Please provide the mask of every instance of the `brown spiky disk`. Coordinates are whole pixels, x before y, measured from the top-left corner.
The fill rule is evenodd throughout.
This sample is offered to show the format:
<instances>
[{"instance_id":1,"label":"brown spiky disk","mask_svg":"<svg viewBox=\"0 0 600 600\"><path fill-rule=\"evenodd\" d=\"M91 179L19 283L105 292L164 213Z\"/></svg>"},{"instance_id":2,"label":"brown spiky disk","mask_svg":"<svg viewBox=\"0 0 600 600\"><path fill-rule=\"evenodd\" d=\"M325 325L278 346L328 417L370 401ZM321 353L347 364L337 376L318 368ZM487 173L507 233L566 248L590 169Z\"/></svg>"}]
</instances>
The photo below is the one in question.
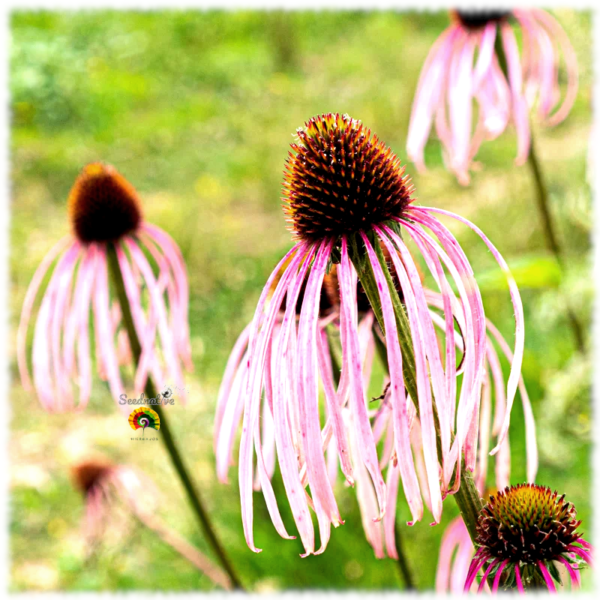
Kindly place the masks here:
<instances>
[{"instance_id":1,"label":"brown spiky disk","mask_svg":"<svg viewBox=\"0 0 600 600\"><path fill-rule=\"evenodd\" d=\"M466 9L464 10L456 10L452 11L454 17L465 27L473 30L482 28L490 22L499 22L508 19L511 15L511 11L480 9Z\"/></svg>"},{"instance_id":2,"label":"brown spiky disk","mask_svg":"<svg viewBox=\"0 0 600 600\"><path fill-rule=\"evenodd\" d=\"M549 488L532 484L523 484L507 488L496 495L492 495L480 515L477 526L477 545L486 550L489 556L513 562L535 563L541 560L555 560L574 542L582 536L576 531L581 522L577 520L574 506Z\"/></svg>"},{"instance_id":3,"label":"brown spiky disk","mask_svg":"<svg viewBox=\"0 0 600 600\"><path fill-rule=\"evenodd\" d=\"M91 490L101 479L108 475L112 467L110 463L97 460L87 460L72 467L72 476L74 484L79 490L85 494Z\"/></svg>"},{"instance_id":4,"label":"brown spiky disk","mask_svg":"<svg viewBox=\"0 0 600 600\"><path fill-rule=\"evenodd\" d=\"M347 115L329 114L314 117L297 130L297 143L293 143L287 160L284 181L284 192L285 212L295 234L301 239L313 241L359 231L368 231L373 225L401 215L411 201L412 186L397 156L367 128L359 121L351 118Z\"/></svg>"},{"instance_id":5,"label":"brown spiky disk","mask_svg":"<svg viewBox=\"0 0 600 600\"><path fill-rule=\"evenodd\" d=\"M86 166L78 177L70 193L68 203L70 216L75 234L79 240L85 243L115 241L138 227L142 219L141 202L133 186L110 165L99 163L91 163Z\"/></svg>"}]
</instances>

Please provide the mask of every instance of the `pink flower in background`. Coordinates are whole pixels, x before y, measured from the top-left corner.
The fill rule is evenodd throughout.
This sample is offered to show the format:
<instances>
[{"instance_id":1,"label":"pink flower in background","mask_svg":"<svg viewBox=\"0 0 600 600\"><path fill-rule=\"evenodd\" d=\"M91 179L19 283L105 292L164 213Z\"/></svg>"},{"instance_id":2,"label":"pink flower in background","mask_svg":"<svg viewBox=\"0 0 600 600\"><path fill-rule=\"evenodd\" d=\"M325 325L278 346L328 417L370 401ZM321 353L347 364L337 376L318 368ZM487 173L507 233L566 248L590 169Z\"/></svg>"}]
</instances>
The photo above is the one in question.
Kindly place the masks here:
<instances>
[{"instance_id":1,"label":"pink flower in background","mask_svg":"<svg viewBox=\"0 0 600 600\"><path fill-rule=\"evenodd\" d=\"M524 163L528 155L530 143L529 109L537 103L537 115L546 125L555 125L567 116L577 95L578 71L575 53L565 32L550 14L540 9L531 8L508 11L468 10L453 11L453 22L435 42L422 69L413 104L407 141L407 154L420 171L425 169L424 150L433 122L444 151L444 159L448 168L455 173L460 183L468 184L471 164L482 142L498 137L512 121L517 133L517 164ZM562 101L559 80L559 67L561 53L566 67L567 85ZM519 29L523 39L521 54L513 28L513 22ZM506 58L506 77L501 61ZM502 59L498 53L499 45L502 49Z\"/></svg>"},{"instance_id":2,"label":"pink flower in background","mask_svg":"<svg viewBox=\"0 0 600 600\"><path fill-rule=\"evenodd\" d=\"M254 552L252 487L261 487L275 528L284 538L291 538L283 524L269 477L273 462L277 458L292 513L306 554L323 553L328 543L331 527L342 523L325 457L333 438L342 471L351 485L359 473L366 473L374 494L370 517L378 521L396 511L388 506L388 488L397 489L401 480L414 523L423 517L423 495L428 495L435 523L441 519L443 497L452 491L454 468L460 471L463 454L467 470L475 470L480 392L485 375L486 345L485 315L471 266L452 233L434 216L437 212L457 219L480 235L507 276L516 319L515 351L506 394L506 405L494 452L498 452L507 434L511 409L519 381L524 339L522 306L517 288L502 257L476 225L443 210L415 206L411 197L412 189L396 156L356 119L332 114L315 117L297 132L298 139L289 155L285 185L288 218L298 241L269 276L248 331L236 347L219 405L217 421L228 424L227 442L217 449L226 467L231 455L231 424L244 415L239 457L239 476L243 524L247 544ZM379 295L386 334L387 368L390 375L389 404L395 481L384 483L366 396L360 337L370 335L370 327L358 323L358 282L353 260L370 263ZM387 251L405 303L415 352L417 397L408 403L402 356L391 295L377 253L380 243ZM339 288L339 333L341 345L341 373L338 385L332 381L324 329L319 316L324 279L335 263ZM399 232L404 232L417 246L441 295L444 337L453 341L441 350L419 272ZM411 426L415 423L413 402L419 407L418 440L422 447L424 481L420 483L411 446ZM463 319L464 364L456 368L455 319ZM326 403L326 421L322 427L319 406L319 380L323 386ZM317 551L310 509L314 509L319 523L321 546ZM442 460L438 462L434 410L440 421ZM463 381L456 385L459 370Z\"/></svg>"},{"instance_id":3,"label":"pink flower in background","mask_svg":"<svg viewBox=\"0 0 600 600\"><path fill-rule=\"evenodd\" d=\"M124 536L125 524L118 518L122 509L124 516L133 516L144 526L158 534L161 539L208 577L216 584L228 590L232 589L231 583L227 575L209 559L168 526L156 513L161 501L160 494L153 481L140 471L129 466L112 464L107 461L95 459L88 459L80 462L72 467L73 483L83 493L85 501L85 517L83 530L90 552L107 533L112 524L120 535Z\"/></svg>"},{"instance_id":4,"label":"pink flower in background","mask_svg":"<svg viewBox=\"0 0 600 600\"><path fill-rule=\"evenodd\" d=\"M170 378L179 389L184 389L181 364L192 369L187 318L188 308L188 285L185 265L178 247L168 234L142 219L140 200L134 188L111 166L93 162L86 166L72 188L69 199L69 211L74 233L59 241L46 255L36 272L25 297L17 337L18 365L25 389L32 388L27 361L27 332L38 291L50 268L54 267L42 299L35 325L32 354L34 386L41 403L48 411L64 411L76 408L83 409L89 400L92 386L92 358L89 331L93 320L96 367L101 378L107 380L115 402L125 392L119 365L134 363L117 298L111 298L108 272L109 244L114 244L141 349L141 355L134 382L135 395L141 394L150 373L159 386Z\"/></svg>"},{"instance_id":5,"label":"pink flower in background","mask_svg":"<svg viewBox=\"0 0 600 600\"><path fill-rule=\"evenodd\" d=\"M537 590L544 588L555 593L557 584L563 586L568 579L573 589L579 587L581 567L592 564L592 548L577 529L582 522L577 520L576 511L572 503L565 501L565 495L559 496L549 488L529 483L506 488L497 494L491 496L481 512L477 523L476 552L467 574L464 586L465 591L470 590L479 572L484 571L477 590L480 591L488 584L494 594L500 589L516 588L522 593L527 589Z\"/></svg>"}]
</instances>

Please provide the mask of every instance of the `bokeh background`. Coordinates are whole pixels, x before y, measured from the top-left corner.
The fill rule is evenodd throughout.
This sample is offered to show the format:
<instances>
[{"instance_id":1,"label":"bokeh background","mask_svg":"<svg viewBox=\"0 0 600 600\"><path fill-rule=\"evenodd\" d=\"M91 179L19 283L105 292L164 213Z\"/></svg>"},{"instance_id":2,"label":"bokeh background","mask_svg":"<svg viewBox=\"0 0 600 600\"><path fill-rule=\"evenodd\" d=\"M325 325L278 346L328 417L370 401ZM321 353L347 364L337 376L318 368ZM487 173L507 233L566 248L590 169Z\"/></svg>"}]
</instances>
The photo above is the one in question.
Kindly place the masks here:
<instances>
[{"instance_id":1,"label":"bokeh background","mask_svg":"<svg viewBox=\"0 0 600 600\"><path fill-rule=\"evenodd\" d=\"M325 555L300 559L300 542L280 540L271 524L261 494L255 494L255 531L261 555L248 551L242 535L236 469L228 487L216 483L211 429L217 390L230 348L251 316L265 279L291 242L280 207L283 164L295 129L318 112L347 112L370 127L403 158L411 103L421 66L432 43L449 23L446 12L214 12L192 11L140 12L14 12L11 17L12 196L11 201L11 352L14 357L15 330L27 285L45 252L69 230L65 201L75 177L87 162L101 160L114 164L141 192L147 219L171 233L181 248L188 265L191 288L190 320L195 371L187 380L191 404L170 408L171 420L225 544L246 585L257 591L312 587L326 589L399 589L403 585L393 560L376 560L364 537L354 490L338 490L345 525L334 531ZM528 167L514 167L516 140L512 131L481 148L478 158L481 168L466 189L444 170L437 139L427 145L428 172L418 177L409 162L419 203L451 209L476 222L498 246L518 279L526 311L526 349L523 372L537 420L541 460L538 481L563 492L575 503L587 533L591 530L590 401L590 358L576 354L558 288L562 286L588 331L593 290L590 267L591 212L588 147L591 119L591 18L589 12L554 11L575 46L580 68L580 92L567 121L552 130L534 126L543 168L548 178L552 207L568 257L568 271L562 276L545 248ZM22 390L13 360L11 395L11 585L13 590L204 590L213 586L153 534L132 523L123 535L114 535L89 557L81 539L82 499L70 483L69 466L81 457L96 453L138 467L152 477L164 493L161 514L171 526L208 553L162 445L146 450L133 442L105 384L96 380L89 408L79 415L47 415L33 395ZM473 264L487 311L510 342L512 311L505 283L490 254L473 233L449 221ZM401 530L418 588L432 589L440 539L446 524L457 514L454 502L446 501L442 525L432 528L427 520ZM512 418L512 484L525 479L523 412L517 401ZM408 520L408 510L401 496L399 520ZM277 474L274 485L282 499L284 490ZM280 504L285 521L290 522L285 499Z\"/></svg>"}]
</instances>

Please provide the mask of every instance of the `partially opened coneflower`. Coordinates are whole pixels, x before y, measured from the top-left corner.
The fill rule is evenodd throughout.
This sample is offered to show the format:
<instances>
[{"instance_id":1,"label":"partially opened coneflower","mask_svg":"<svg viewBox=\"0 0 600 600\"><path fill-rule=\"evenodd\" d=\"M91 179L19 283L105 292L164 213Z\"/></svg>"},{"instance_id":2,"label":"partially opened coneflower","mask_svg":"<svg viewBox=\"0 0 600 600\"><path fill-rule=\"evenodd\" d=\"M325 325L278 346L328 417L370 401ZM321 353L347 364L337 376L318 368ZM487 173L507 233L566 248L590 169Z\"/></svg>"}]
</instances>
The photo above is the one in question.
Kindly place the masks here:
<instances>
[{"instance_id":1,"label":"partially opened coneflower","mask_svg":"<svg viewBox=\"0 0 600 600\"><path fill-rule=\"evenodd\" d=\"M482 590L487 580L492 590L517 588L521 592L530 589L546 588L551 592L556 592L556 584L564 585L558 568L564 568L573 587L578 587L580 582L580 569L585 565L592 565L591 546L577 529L582 522L577 520L574 506L549 488L533 484L523 484L506 488L496 495L492 495L479 516L476 541L477 551L471 563L463 590L468 591L480 570L484 571L478 590Z\"/></svg>"},{"instance_id":2,"label":"partially opened coneflower","mask_svg":"<svg viewBox=\"0 0 600 600\"><path fill-rule=\"evenodd\" d=\"M68 202L72 233L58 242L47 254L35 274L25 297L18 333L18 361L22 382L27 389L32 389L27 360L27 330L39 289L50 269L54 267L42 299L35 325L32 352L34 387L42 404L48 411L62 411L86 407L92 388L92 352L90 348L90 328L93 321L96 365L100 377L107 380L113 397L117 402L125 391L119 365L133 362L118 300L110 290L108 260L109 246L114 245L136 332L142 348L139 364L135 366L134 390L137 396L144 391L148 377L152 376L158 387L170 381L183 391L182 362L188 370L192 368L187 317L188 311L188 287L186 269L180 250L170 236L158 227L143 220L141 202L135 189L110 165L91 163L84 168L71 190Z\"/></svg>"},{"instance_id":3,"label":"partially opened coneflower","mask_svg":"<svg viewBox=\"0 0 600 600\"><path fill-rule=\"evenodd\" d=\"M124 532L124 523L118 517L121 510L124 516L133 516L142 524L159 535L161 539L208 577L213 583L227 590L232 588L231 582L225 573L210 560L165 523L159 516L157 510L161 503L160 495L152 480L139 470L125 465L115 465L105 460L89 459L80 461L72 467L73 482L83 495L85 500L85 517L83 531L90 551L99 542L113 524L122 536Z\"/></svg>"},{"instance_id":4,"label":"partially opened coneflower","mask_svg":"<svg viewBox=\"0 0 600 600\"><path fill-rule=\"evenodd\" d=\"M473 472L476 460L477 419L486 353L486 325L482 301L469 262L454 236L434 215L441 214L461 221L481 237L508 277L516 322L515 350L506 395L506 410L493 453L499 449L507 433L511 410L520 375L524 336L522 307L518 290L501 255L483 233L469 221L441 209L414 206L412 188L397 157L359 121L336 113L311 118L298 132L288 159L284 186L287 218L297 241L293 248L284 256L267 281L248 332L243 416L239 461L239 476L243 525L247 543L254 552L252 496L255 452L258 478L274 524L281 535L290 539L281 519L269 477L260 428L261 402L271 413L277 458L293 516L307 555L325 551L332 527L342 523L325 459L326 442L333 434L343 472L351 482L353 469L364 467L374 487L378 511L371 518L382 519L386 512L387 496L368 410L361 361L356 287L359 277L384 333L390 382L390 400L394 450L405 495L414 521L422 519L423 501L410 443L411 413L418 415L426 481L435 523L440 521L443 496L458 489L463 465ZM337 387L324 373L323 329L319 327L319 312L324 278L335 263L339 287L339 321L342 357L340 381ZM421 254L442 297L445 334L450 341L442 355L420 276L401 234L411 239ZM457 313L464 313L464 364L460 366L461 382L457 382L454 321ZM381 248L385 246L402 293L403 309ZM309 508L317 513L321 546L315 553L315 536ZM319 397L319 378L325 390L326 423L322 426ZM356 442L356 455L352 465L347 439L349 426ZM348 404L348 416L340 409ZM407 338L413 349L407 353ZM404 376L403 366L413 376Z\"/></svg>"},{"instance_id":5,"label":"partially opened coneflower","mask_svg":"<svg viewBox=\"0 0 600 600\"><path fill-rule=\"evenodd\" d=\"M451 11L452 23L441 35L431 49L422 70L413 104L407 141L407 155L420 170L424 170L424 150L433 122L443 148L446 165L457 177L460 183L467 184L470 178L469 170L482 141L497 138L512 121L517 133L517 164L523 164L528 156L531 138L528 110L537 103L537 113L543 124L556 125L567 116L577 95L578 71L575 53L564 30L550 14L538 8L516 8L510 11L477 9ZM567 83L565 93L560 93L560 55L564 58ZM518 28L522 37L522 50L520 54L513 26Z\"/></svg>"}]
</instances>

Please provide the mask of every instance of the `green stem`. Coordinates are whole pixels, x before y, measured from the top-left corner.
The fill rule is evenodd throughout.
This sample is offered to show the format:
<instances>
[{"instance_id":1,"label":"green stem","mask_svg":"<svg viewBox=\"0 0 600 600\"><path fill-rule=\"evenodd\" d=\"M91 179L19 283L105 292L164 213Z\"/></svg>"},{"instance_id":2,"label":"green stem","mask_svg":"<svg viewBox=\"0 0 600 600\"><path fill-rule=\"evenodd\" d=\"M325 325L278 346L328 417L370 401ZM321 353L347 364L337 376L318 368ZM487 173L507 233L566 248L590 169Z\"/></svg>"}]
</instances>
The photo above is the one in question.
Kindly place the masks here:
<instances>
[{"instance_id":1,"label":"green stem","mask_svg":"<svg viewBox=\"0 0 600 600\"><path fill-rule=\"evenodd\" d=\"M550 209L548 191L536 152L533 132L531 128L530 148L528 156L528 163L535 183L537 204L541 219L545 235L546 242L549 249L552 253L561 270L565 272L565 264L562 247L559 243L555 230L555 227ZM563 294L568 319L571 327L578 351L583 353L585 349L584 337L582 332L582 328L571 306L567 295Z\"/></svg>"},{"instance_id":2,"label":"green stem","mask_svg":"<svg viewBox=\"0 0 600 600\"><path fill-rule=\"evenodd\" d=\"M173 437L166 414L161 405L157 404L152 407L158 413L160 420L161 438L164 444L188 497L188 499L209 543L232 582L234 589L245 590L242 585L216 534L197 488L194 484ZM107 249L108 265L111 277L120 307L123 321L128 335L130 347L136 364L138 364L141 354L141 346L135 328L128 299L126 293L122 274L115 249L113 244L109 244ZM157 398L157 392L149 376L144 391L148 398Z\"/></svg>"},{"instance_id":3,"label":"green stem","mask_svg":"<svg viewBox=\"0 0 600 600\"><path fill-rule=\"evenodd\" d=\"M409 321L393 281L387 264L378 241L373 244L388 285L396 318L399 341L402 353L404 382L408 393L414 404L418 416L419 414L418 399L414 353ZM460 486L454 497L473 543L475 543L478 516L483 507L483 503L475 486L472 475L466 468L461 468L460 481ZM364 259L364 252L360 252L355 242L350 245L350 257L357 271L360 282L366 293L382 332L385 331L379 294L374 275L369 260ZM438 456L441 456L441 439L437 416L434 411L437 440Z\"/></svg>"},{"instance_id":4,"label":"green stem","mask_svg":"<svg viewBox=\"0 0 600 600\"><path fill-rule=\"evenodd\" d=\"M404 589L408 591L413 591L417 589L411 570L408 564L400 531L401 531L401 527L396 523L395 532L395 543L398 555L398 560L396 561L400 575L404 584Z\"/></svg>"}]
</instances>

